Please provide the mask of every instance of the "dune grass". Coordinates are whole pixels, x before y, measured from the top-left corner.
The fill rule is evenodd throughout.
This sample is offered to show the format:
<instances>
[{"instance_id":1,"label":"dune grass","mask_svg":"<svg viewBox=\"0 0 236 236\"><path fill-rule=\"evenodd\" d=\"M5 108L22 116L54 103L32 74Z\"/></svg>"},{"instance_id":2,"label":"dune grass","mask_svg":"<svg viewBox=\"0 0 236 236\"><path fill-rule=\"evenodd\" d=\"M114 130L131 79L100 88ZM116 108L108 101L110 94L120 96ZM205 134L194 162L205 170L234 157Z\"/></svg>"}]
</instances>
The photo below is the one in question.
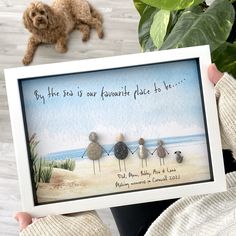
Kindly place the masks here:
<instances>
[{"instance_id":1,"label":"dune grass","mask_svg":"<svg viewBox=\"0 0 236 236\"><path fill-rule=\"evenodd\" d=\"M46 160L39 156L36 150L36 148L39 143L37 139L36 134L33 134L30 139L29 142L30 155L32 164L33 176L34 174L33 179L35 186L35 187L37 191L38 184L39 182L48 183L49 183L52 175L53 168L59 168L68 170L73 171L75 168L75 164L76 166L75 160L69 159L67 159L63 161L50 161Z\"/></svg>"},{"instance_id":2,"label":"dune grass","mask_svg":"<svg viewBox=\"0 0 236 236\"><path fill-rule=\"evenodd\" d=\"M67 159L63 161L53 161L53 167L55 168L59 168L68 170L73 171L75 168L76 164L75 160L69 159Z\"/></svg>"},{"instance_id":3,"label":"dune grass","mask_svg":"<svg viewBox=\"0 0 236 236\"><path fill-rule=\"evenodd\" d=\"M34 175L33 178L36 189L37 189L39 181L40 182L49 183L51 178L52 174L53 165L40 157L37 152L36 149L37 145L38 147L39 142L37 139L36 134L33 134L30 139L29 141L30 155L32 163L33 175Z\"/></svg>"}]
</instances>

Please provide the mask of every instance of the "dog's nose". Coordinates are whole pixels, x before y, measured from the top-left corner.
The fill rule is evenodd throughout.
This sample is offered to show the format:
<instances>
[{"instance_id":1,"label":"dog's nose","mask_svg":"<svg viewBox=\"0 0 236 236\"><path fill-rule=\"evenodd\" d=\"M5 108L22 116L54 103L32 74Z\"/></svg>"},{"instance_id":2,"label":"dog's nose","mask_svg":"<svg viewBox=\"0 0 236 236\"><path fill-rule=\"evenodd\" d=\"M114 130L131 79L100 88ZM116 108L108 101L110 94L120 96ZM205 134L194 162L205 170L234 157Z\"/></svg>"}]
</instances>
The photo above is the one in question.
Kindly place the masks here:
<instances>
[{"instance_id":1,"label":"dog's nose","mask_svg":"<svg viewBox=\"0 0 236 236\"><path fill-rule=\"evenodd\" d=\"M37 22L39 23L43 23L43 19L41 18L37 18Z\"/></svg>"}]
</instances>

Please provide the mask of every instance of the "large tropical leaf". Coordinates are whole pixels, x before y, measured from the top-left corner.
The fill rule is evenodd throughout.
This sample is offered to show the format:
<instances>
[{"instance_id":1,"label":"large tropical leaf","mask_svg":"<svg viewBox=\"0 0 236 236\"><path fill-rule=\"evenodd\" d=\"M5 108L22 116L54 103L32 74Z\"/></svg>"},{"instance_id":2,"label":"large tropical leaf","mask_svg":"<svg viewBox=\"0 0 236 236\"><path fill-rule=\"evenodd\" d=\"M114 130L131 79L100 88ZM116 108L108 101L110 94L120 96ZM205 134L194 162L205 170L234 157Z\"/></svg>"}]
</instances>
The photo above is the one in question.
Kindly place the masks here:
<instances>
[{"instance_id":1,"label":"large tropical leaf","mask_svg":"<svg viewBox=\"0 0 236 236\"><path fill-rule=\"evenodd\" d=\"M231 30L231 32L227 40L227 42L234 43L232 42L236 41L236 20L235 18L233 26ZM232 4L234 8L235 12L236 10L236 0L235 0L233 4Z\"/></svg>"},{"instance_id":2,"label":"large tropical leaf","mask_svg":"<svg viewBox=\"0 0 236 236\"><path fill-rule=\"evenodd\" d=\"M135 7L136 8L140 15L141 17L143 13L143 12L147 6L147 5L140 0L133 0Z\"/></svg>"},{"instance_id":3,"label":"large tropical leaf","mask_svg":"<svg viewBox=\"0 0 236 236\"><path fill-rule=\"evenodd\" d=\"M144 11L140 20L139 25L139 30L138 28L139 36L139 42L143 51L151 51L155 49L156 48L150 36L150 28L152 24L153 20L153 18L155 15L159 10L155 8L148 6L147 6Z\"/></svg>"},{"instance_id":4,"label":"large tropical leaf","mask_svg":"<svg viewBox=\"0 0 236 236\"><path fill-rule=\"evenodd\" d=\"M202 0L167 0L142 0L142 2L146 3L146 4L151 6L154 7L161 9L168 10L178 10L187 8L193 6L197 5L202 2L205 0Z\"/></svg>"},{"instance_id":5,"label":"large tropical leaf","mask_svg":"<svg viewBox=\"0 0 236 236\"><path fill-rule=\"evenodd\" d=\"M184 10L180 10L176 11L171 11L170 13L170 17L168 26L166 36L165 38L167 38L167 37L170 33L178 20L181 15L183 11Z\"/></svg>"},{"instance_id":6,"label":"large tropical leaf","mask_svg":"<svg viewBox=\"0 0 236 236\"><path fill-rule=\"evenodd\" d=\"M232 5L226 0L220 0L214 2L204 13L199 10L195 10L199 7L194 7L186 10L182 14L172 31L167 38L160 49L165 49L185 47L199 45L209 44L212 52L223 43L225 42L231 30L234 21L235 13Z\"/></svg>"},{"instance_id":7,"label":"large tropical leaf","mask_svg":"<svg viewBox=\"0 0 236 236\"><path fill-rule=\"evenodd\" d=\"M220 71L225 72L225 71L231 73L236 79L236 40L233 44L231 43L225 42L212 53L212 59L213 61L217 66Z\"/></svg>"},{"instance_id":8,"label":"large tropical leaf","mask_svg":"<svg viewBox=\"0 0 236 236\"><path fill-rule=\"evenodd\" d=\"M157 12L154 17L153 22L150 29L150 35L154 44L158 50L162 45L167 31L167 30L169 23L170 15L170 11L165 10L161 10Z\"/></svg>"}]
</instances>

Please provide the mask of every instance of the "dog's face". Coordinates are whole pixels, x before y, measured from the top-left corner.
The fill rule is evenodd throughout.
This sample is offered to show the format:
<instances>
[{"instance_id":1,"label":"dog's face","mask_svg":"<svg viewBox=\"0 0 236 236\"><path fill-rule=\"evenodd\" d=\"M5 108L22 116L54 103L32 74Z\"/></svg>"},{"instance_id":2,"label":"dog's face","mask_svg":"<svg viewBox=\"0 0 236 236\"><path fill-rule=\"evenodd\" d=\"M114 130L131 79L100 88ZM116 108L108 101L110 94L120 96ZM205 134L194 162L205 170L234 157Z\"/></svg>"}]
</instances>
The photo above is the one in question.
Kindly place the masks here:
<instances>
[{"instance_id":1,"label":"dog's face","mask_svg":"<svg viewBox=\"0 0 236 236\"><path fill-rule=\"evenodd\" d=\"M181 153L181 151L175 151L174 155L175 154L180 155Z\"/></svg>"},{"instance_id":2,"label":"dog's face","mask_svg":"<svg viewBox=\"0 0 236 236\"><path fill-rule=\"evenodd\" d=\"M23 18L25 26L25 27L31 31L33 27L34 28L40 30L48 28L49 23L49 19L50 15L49 6L40 2L35 2L37 3L31 3L24 13Z\"/></svg>"}]
</instances>

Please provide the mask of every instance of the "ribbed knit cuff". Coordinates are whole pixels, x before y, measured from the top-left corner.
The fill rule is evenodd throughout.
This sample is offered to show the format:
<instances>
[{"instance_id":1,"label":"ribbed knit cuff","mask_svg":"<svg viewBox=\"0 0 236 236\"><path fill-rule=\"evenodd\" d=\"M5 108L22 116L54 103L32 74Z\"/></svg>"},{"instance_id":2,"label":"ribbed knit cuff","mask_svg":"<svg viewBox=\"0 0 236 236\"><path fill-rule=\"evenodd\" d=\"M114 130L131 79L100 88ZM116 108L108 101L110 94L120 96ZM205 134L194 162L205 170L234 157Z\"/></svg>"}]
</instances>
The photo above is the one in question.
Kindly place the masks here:
<instances>
[{"instance_id":1,"label":"ribbed knit cuff","mask_svg":"<svg viewBox=\"0 0 236 236\"><path fill-rule=\"evenodd\" d=\"M182 198L174 203L168 208L155 220L146 233L145 236L153 236L160 235L177 236L192 235L196 236L215 235L233 235L235 234L225 234L226 230L229 233L230 230L232 230L231 226L234 226L236 222L235 216L236 206L236 172L232 172L226 175L227 191L219 193L202 195L188 197Z\"/></svg>"},{"instance_id":2,"label":"ribbed knit cuff","mask_svg":"<svg viewBox=\"0 0 236 236\"><path fill-rule=\"evenodd\" d=\"M236 159L236 81L232 76L225 72L223 76L216 85L215 88L217 100L220 123L221 133L222 145L224 149L230 149L233 153L234 158Z\"/></svg>"},{"instance_id":3,"label":"ribbed knit cuff","mask_svg":"<svg viewBox=\"0 0 236 236\"><path fill-rule=\"evenodd\" d=\"M220 91L222 91L226 92L229 96L230 97L231 95L235 95L235 81L234 77L229 74L226 72L225 72L222 77L217 83L215 86L216 93L216 97L219 97L220 93Z\"/></svg>"},{"instance_id":4,"label":"ribbed knit cuff","mask_svg":"<svg viewBox=\"0 0 236 236\"><path fill-rule=\"evenodd\" d=\"M97 212L91 211L93 212L85 212L68 215L57 215L44 217L39 219L34 222L21 232L20 231L20 236L78 236L106 236L111 235L109 230L103 223L96 213Z\"/></svg>"}]
</instances>

